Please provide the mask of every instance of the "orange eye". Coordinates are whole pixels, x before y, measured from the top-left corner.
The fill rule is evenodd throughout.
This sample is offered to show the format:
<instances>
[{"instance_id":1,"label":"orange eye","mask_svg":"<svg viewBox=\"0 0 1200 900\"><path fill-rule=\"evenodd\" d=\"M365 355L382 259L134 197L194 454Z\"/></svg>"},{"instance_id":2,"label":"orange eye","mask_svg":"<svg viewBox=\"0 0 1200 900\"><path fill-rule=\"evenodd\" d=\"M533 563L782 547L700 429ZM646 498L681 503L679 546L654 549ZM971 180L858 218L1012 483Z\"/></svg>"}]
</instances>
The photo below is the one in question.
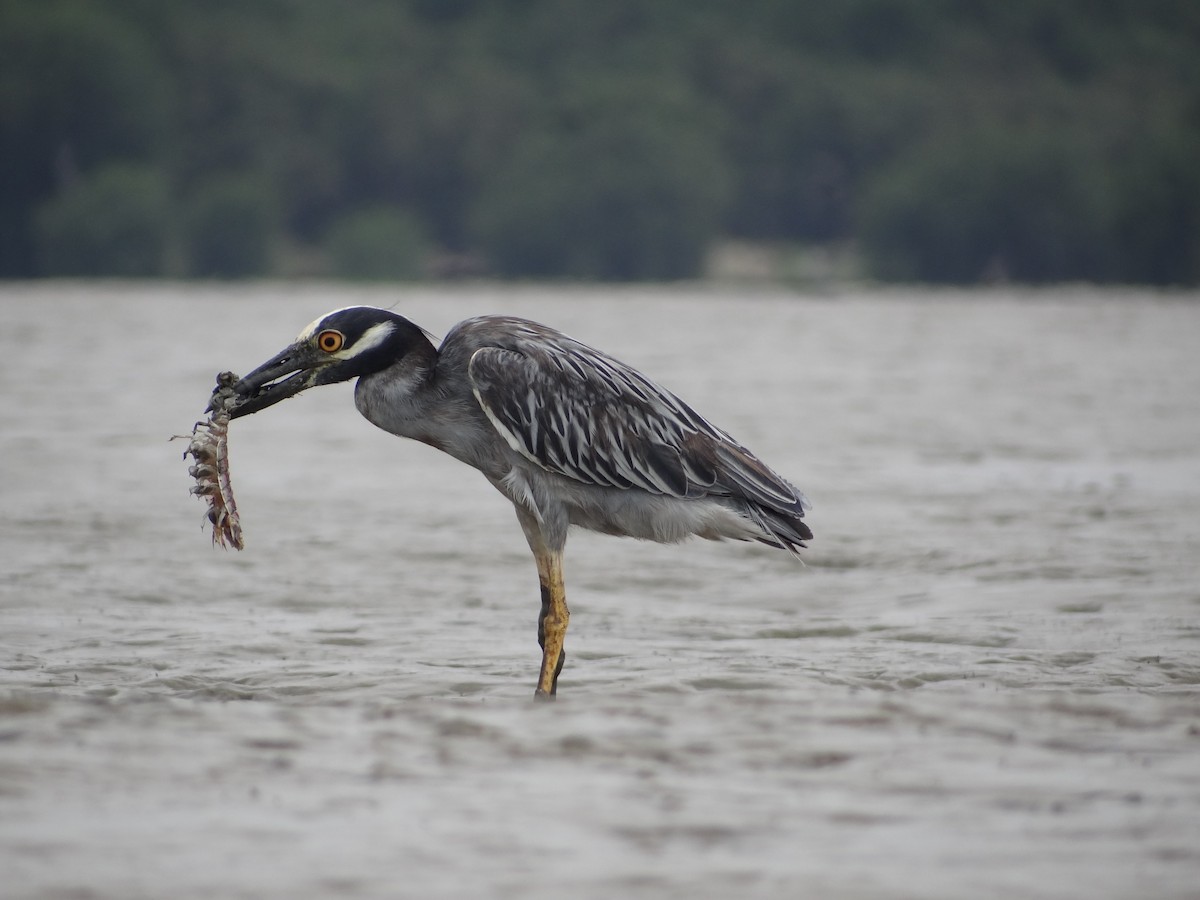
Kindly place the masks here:
<instances>
[{"instance_id":1,"label":"orange eye","mask_svg":"<svg viewBox=\"0 0 1200 900\"><path fill-rule=\"evenodd\" d=\"M334 330L325 330L320 333L316 339L317 346L323 351L329 353L334 353L340 350L344 344L344 337L342 333Z\"/></svg>"}]
</instances>

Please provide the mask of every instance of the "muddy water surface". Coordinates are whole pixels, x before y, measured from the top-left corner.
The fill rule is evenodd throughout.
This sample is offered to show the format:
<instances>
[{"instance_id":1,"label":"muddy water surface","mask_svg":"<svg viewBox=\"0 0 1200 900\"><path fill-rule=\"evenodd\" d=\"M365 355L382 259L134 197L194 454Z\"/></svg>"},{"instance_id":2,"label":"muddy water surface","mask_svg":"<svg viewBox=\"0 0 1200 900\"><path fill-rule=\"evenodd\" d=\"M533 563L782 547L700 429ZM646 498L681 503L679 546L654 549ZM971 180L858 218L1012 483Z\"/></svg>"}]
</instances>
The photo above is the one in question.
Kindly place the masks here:
<instances>
[{"instance_id":1,"label":"muddy water surface","mask_svg":"<svg viewBox=\"0 0 1200 900\"><path fill-rule=\"evenodd\" d=\"M0 288L0 896L7 898L561 898L1118 898L1200 897L1200 304L1195 297L1096 293L858 294L812 297L719 290L348 289L340 286L193 287L59 284ZM578 533L567 550L572 620L558 703L535 705L537 578L509 505L475 473L427 448L376 431L354 412L348 385L325 388L233 425L230 449L248 548L241 554L211 548L173 435L199 416L215 371L257 366L321 312L359 302L391 305L439 335L465 315L506 311L545 320L640 367L746 443L810 494L815 539L804 568L780 552L738 544L661 547Z\"/></svg>"}]
</instances>

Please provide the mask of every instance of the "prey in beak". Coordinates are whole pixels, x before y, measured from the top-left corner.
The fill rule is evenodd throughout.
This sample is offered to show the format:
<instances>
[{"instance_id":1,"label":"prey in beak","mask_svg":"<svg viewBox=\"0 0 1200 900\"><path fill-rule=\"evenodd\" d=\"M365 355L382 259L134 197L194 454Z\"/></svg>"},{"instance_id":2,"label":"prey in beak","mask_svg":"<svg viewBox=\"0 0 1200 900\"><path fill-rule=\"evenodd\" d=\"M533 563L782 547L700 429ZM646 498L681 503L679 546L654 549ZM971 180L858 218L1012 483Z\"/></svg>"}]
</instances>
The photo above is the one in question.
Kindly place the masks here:
<instances>
[{"instance_id":1,"label":"prey in beak","mask_svg":"<svg viewBox=\"0 0 1200 900\"><path fill-rule=\"evenodd\" d=\"M314 386L337 383L382 370L402 357L412 345L410 331L416 331L415 326L394 313L369 307L351 307L330 313L307 326L292 344L232 385L232 397L224 401L224 408L233 419L258 412Z\"/></svg>"},{"instance_id":2,"label":"prey in beak","mask_svg":"<svg viewBox=\"0 0 1200 900\"><path fill-rule=\"evenodd\" d=\"M318 358L307 344L296 342L232 385L235 400L228 407L231 419L258 412L319 383L317 379L330 364L330 360Z\"/></svg>"}]
</instances>

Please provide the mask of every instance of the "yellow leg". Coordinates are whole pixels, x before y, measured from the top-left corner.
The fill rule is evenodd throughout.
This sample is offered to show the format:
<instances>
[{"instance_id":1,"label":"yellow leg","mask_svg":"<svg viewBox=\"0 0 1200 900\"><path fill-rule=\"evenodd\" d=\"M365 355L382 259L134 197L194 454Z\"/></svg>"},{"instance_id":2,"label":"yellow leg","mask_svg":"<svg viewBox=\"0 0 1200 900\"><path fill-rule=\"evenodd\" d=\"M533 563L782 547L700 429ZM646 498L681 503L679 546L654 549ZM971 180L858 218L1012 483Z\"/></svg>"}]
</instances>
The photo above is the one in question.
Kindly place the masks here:
<instances>
[{"instance_id":1,"label":"yellow leg","mask_svg":"<svg viewBox=\"0 0 1200 900\"><path fill-rule=\"evenodd\" d=\"M548 551L535 554L541 592L542 606L538 624L538 640L544 652L535 697L550 699L556 694L558 676L565 660L564 641L570 615L566 600L561 552Z\"/></svg>"}]
</instances>

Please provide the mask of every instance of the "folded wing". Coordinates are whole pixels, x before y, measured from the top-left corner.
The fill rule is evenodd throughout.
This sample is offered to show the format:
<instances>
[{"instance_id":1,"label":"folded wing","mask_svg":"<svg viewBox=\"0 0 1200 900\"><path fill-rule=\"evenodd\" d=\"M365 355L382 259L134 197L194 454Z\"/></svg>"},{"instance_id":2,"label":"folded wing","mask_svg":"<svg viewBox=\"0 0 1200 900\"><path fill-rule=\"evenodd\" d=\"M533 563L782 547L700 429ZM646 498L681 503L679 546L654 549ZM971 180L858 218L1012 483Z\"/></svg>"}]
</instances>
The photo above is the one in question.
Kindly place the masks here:
<instances>
[{"instance_id":1,"label":"folded wing","mask_svg":"<svg viewBox=\"0 0 1200 900\"><path fill-rule=\"evenodd\" d=\"M682 498L727 497L748 503L747 514L789 545L812 535L800 520L808 503L800 492L722 430L715 427L678 398L628 366L587 346L548 329L521 341L519 332L507 346L485 346L472 353L468 370L474 394L495 428L516 452L545 469L584 483Z\"/></svg>"}]
</instances>

